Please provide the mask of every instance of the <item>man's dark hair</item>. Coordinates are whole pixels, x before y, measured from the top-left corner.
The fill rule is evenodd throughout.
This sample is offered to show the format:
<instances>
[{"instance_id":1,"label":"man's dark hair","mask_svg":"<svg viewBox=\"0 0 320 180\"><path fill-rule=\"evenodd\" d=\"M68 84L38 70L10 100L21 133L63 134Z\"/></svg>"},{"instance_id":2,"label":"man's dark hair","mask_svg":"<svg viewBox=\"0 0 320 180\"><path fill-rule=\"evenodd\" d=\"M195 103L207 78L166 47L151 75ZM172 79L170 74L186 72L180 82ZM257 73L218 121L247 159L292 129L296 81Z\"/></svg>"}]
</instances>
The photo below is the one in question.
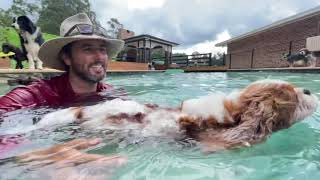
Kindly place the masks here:
<instances>
[{"instance_id":1,"label":"man's dark hair","mask_svg":"<svg viewBox=\"0 0 320 180\"><path fill-rule=\"evenodd\" d=\"M72 54L71 52L72 44L74 43L70 43L68 44L63 47L62 48L60 52L59 53L58 57L60 61L64 64L64 68L66 72L67 71L69 70L69 66L66 65L63 60L62 55L64 55L70 58L72 58Z\"/></svg>"}]
</instances>

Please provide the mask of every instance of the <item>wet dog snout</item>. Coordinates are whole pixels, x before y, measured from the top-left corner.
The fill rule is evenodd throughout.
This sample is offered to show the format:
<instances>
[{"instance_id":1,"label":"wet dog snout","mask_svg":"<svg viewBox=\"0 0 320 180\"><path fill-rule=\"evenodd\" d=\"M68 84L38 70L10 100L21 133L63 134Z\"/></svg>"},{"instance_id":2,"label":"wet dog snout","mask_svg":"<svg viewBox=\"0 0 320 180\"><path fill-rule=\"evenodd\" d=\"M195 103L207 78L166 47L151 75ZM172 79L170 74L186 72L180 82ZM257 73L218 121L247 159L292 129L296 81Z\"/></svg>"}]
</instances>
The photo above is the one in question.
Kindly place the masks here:
<instances>
[{"instance_id":1,"label":"wet dog snout","mask_svg":"<svg viewBox=\"0 0 320 180\"><path fill-rule=\"evenodd\" d=\"M311 95L311 94L310 90L306 89L303 89L303 93L307 95Z\"/></svg>"}]
</instances>

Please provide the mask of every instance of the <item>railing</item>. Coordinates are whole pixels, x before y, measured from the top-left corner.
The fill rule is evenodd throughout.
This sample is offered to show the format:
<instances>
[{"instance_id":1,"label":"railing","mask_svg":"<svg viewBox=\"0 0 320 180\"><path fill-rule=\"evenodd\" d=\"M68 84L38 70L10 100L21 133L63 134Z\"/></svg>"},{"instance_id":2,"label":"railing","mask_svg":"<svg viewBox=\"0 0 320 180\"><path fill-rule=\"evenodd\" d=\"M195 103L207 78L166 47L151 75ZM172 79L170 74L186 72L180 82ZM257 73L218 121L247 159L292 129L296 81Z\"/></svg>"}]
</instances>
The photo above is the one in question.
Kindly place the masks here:
<instances>
[{"instance_id":1,"label":"railing","mask_svg":"<svg viewBox=\"0 0 320 180\"><path fill-rule=\"evenodd\" d=\"M201 66L224 66L225 64L225 55L219 58L217 58L214 56L212 56L212 53L205 53L205 54L185 55L173 55L170 60L171 62L170 64L172 65L176 65L178 67L182 67ZM153 58L152 61L153 62L156 64L164 63L165 61L165 57L162 57L158 58Z\"/></svg>"}]
</instances>

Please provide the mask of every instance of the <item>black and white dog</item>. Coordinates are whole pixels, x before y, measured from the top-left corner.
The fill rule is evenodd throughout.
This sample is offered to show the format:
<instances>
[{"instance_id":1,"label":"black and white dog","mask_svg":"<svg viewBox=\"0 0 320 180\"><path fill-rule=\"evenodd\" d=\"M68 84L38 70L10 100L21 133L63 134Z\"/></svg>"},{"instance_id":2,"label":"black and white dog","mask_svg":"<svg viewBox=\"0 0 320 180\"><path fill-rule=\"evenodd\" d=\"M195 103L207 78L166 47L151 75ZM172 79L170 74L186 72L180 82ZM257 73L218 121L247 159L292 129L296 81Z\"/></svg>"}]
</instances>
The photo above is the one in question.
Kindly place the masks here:
<instances>
[{"instance_id":1,"label":"black and white dog","mask_svg":"<svg viewBox=\"0 0 320 180\"><path fill-rule=\"evenodd\" d=\"M19 35L20 39L21 45L23 52L25 52L28 59L29 67L29 69L33 69L37 68L38 69L42 69L42 61L39 59L38 54L40 47L44 42L40 28L35 25L27 16L20 16L14 18L12 26L16 29Z\"/></svg>"},{"instance_id":2,"label":"black and white dog","mask_svg":"<svg viewBox=\"0 0 320 180\"><path fill-rule=\"evenodd\" d=\"M307 49L305 48L300 49L297 53L293 53L283 54L282 59L284 59L288 61L290 67L297 66L309 66L314 67L316 66L316 62L317 58L314 54Z\"/></svg>"},{"instance_id":3,"label":"black and white dog","mask_svg":"<svg viewBox=\"0 0 320 180\"><path fill-rule=\"evenodd\" d=\"M26 52L24 52L19 48L11 44L7 43L3 43L2 46L2 51L7 54L7 53L11 52L16 53L11 57L9 58L13 58L16 62L16 67L14 68L19 69L23 69L22 61L24 61L28 59L26 55Z\"/></svg>"}]
</instances>

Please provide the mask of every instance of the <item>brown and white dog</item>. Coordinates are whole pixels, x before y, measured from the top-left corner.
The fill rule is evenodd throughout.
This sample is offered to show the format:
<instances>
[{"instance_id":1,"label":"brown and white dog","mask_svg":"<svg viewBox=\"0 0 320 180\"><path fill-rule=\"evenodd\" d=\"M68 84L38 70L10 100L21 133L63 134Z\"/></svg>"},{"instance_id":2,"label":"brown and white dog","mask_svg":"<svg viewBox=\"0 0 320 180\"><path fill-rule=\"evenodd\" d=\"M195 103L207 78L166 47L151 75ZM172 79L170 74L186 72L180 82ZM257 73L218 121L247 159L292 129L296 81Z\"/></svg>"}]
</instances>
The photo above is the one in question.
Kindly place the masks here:
<instances>
[{"instance_id":1,"label":"brown and white dog","mask_svg":"<svg viewBox=\"0 0 320 180\"><path fill-rule=\"evenodd\" d=\"M81 123L83 127L110 129L138 129L142 136L174 136L183 134L193 138L200 142L204 147L206 152L212 152L246 146L262 142L275 131L285 129L302 120L313 113L317 109L318 98L308 90L298 88L286 82L277 80L261 80L253 83L241 91L226 95L219 93L194 99L186 100L177 108L162 108L155 105L146 104L140 104L134 101L126 101L117 99L93 106L83 107L74 107L47 114L36 126L38 128L60 124L75 122ZM26 164L35 164L39 167L44 167L48 165L58 167L59 172L53 172L56 179L59 173L61 177L71 176L78 178L82 176L73 167L83 164L87 164L90 168L103 166L115 168L120 166L126 162L126 157L120 156L109 156L94 154L89 154L79 151L96 145L101 141L96 139L77 139L42 150L36 151L15 157L16 162Z\"/></svg>"},{"instance_id":2,"label":"brown and white dog","mask_svg":"<svg viewBox=\"0 0 320 180\"><path fill-rule=\"evenodd\" d=\"M163 108L156 105L145 104L141 104L134 101L116 99L92 106L84 107L73 107L48 114L35 126L40 127L51 126L55 124L60 124L76 122L80 123L84 127L108 129L138 129L142 136L157 136L180 135L190 136L205 144L209 151L213 151L244 146L249 146L263 141L273 132L283 129L288 128L295 123L302 120L313 113L316 109L318 100L309 90L297 88L287 82L278 80L261 80L253 83L241 91L232 93L228 95L220 93L213 94L195 99L186 100L177 108Z\"/></svg>"}]
</instances>

